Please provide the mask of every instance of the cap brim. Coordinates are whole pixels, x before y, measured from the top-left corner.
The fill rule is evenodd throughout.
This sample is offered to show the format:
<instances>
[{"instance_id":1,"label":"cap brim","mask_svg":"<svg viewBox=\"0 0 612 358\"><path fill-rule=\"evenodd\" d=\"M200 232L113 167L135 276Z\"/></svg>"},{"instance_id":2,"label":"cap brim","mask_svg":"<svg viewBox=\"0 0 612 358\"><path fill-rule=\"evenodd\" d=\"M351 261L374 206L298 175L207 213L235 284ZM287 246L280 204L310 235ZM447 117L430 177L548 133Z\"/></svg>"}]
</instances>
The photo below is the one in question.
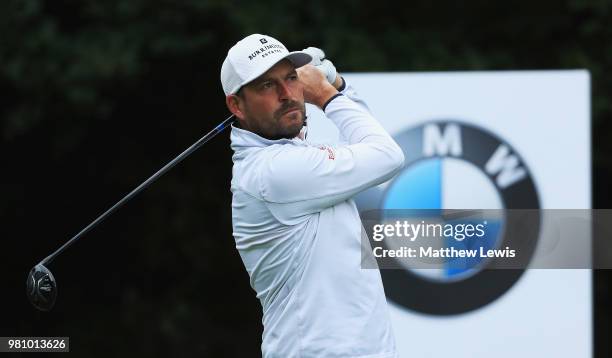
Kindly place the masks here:
<instances>
[{"instance_id":1,"label":"cap brim","mask_svg":"<svg viewBox=\"0 0 612 358\"><path fill-rule=\"evenodd\" d=\"M307 64L311 62L312 60L312 56L302 51L293 51L288 54L285 58L290 60L293 63L296 68L298 68Z\"/></svg>"},{"instance_id":2,"label":"cap brim","mask_svg":"<svg viewBox=\"0 0 612 358\"><path fill-rule=\"evenodd\" d=\"M268 67L262 69L244 81L233 93L237 93L241 88L254 80L262 75L275 65L281 61L287 59L297 68L301 67L311 62L313 58L309 54L302 51L294 51L289 53L285 56L281 58L277 61L273 63Z\"/></svg>"}]
</instances>

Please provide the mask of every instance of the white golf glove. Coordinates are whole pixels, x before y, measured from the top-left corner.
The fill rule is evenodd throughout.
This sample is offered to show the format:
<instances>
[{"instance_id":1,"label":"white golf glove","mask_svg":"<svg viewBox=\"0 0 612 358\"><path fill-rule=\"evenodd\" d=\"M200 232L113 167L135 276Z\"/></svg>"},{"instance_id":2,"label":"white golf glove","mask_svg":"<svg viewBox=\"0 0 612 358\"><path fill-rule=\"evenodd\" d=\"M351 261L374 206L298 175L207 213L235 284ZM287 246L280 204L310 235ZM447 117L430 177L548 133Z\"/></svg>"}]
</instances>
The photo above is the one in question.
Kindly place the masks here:
<instances>
[{"instance_id":1,"label":"white golf glove","mask_svg":"<svg viewBox=\"0 0 612 358\"><path fill-rule=\"evenodd\" d=\"M323 73L330 84L334 84L336 79L337 73L336 69L332 62L326 59L325 58L325 53L321 49L314 47L308 47L302 51L306 53L312 57L312 61L310 63Z\"/></svg>"}]
</instances>

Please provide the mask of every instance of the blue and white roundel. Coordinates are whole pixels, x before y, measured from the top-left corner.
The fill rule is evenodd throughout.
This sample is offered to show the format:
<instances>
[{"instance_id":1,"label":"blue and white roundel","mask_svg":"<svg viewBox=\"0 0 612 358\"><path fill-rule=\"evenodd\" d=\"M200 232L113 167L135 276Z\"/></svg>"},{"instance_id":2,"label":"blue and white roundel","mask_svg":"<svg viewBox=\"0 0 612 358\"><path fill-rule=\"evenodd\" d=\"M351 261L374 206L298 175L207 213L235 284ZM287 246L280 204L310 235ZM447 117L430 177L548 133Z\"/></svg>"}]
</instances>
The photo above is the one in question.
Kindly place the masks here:
<instances>
[{"instance_id":1,"label":"blue and white roundel","mask_svg":"<svg viewBox=\"0 0 612 358\"><path fill-rule=\"evenodd\" d=\"M502 201L495 186L484 173L468 162L454 158L432 158L419 161L410 166L395 178L385 191L381 208L385 210L402 209L429 209L429 213L437 211L432 209L503 209ZM451 264L446 265L443 269L412 269L414 273L421 275L425 278L441 282L462 279L476 273L481 265L479 258L468 258L464 259L453 259ZM485 250L499 248L503 239L501 235L502 221L494 218L488 218L486 236L479 240L477 246L473 246L474 240L457 241L453 240L442 240L448 246L459 250L466 249L477 249L482 246ZM458 265L459 260L464 261L464 265ZM460 270L457 266L466 266Z\"/></svg>"},{"instance_id":2,"label":"blue and white roundel","mask_svg":"<svg viewBox=\"0 0 612 358\"><path fill-rule=\"evenodd\" d=\"M360 211L399 209L426 209L433 214L444 209L539 209L539 202L534 183L524 162L511 146L486 130L462 122L445 120L429 122L409 129L394 137L405 153L406 161L404 169L392 181L362 193L356 199ZM386 292L389 299L407 308L425 313L441 315L455 314L477 309L495 300L508 290L522 275L523 269L486 270L488 263L479 258L471 258L467 270L449 266L434 270L413 268L381 270ZM501 247L511 234L512 227L505 227L503 218L496 217L487 221L486 238L478 244L486 249ZM446 240L444 244L460 249L468 249L473 240ZM529 259L535 246L539 232L536 227L534 237L526 238Z\"/></svg>"}]
</instances>

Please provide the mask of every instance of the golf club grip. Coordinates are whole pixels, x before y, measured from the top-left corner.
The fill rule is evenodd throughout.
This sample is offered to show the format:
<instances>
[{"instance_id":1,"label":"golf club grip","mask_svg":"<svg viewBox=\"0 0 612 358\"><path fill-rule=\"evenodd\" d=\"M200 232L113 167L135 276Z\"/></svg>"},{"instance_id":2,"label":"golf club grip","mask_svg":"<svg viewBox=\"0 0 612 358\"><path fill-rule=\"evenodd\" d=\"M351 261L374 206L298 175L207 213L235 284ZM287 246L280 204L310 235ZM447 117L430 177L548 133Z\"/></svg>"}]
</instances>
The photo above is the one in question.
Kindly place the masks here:
<instances>
[{"instance_id":1,"label":"golf club grip","mask_svg":"<svg viewBox=\"0 0 612 358\"><path fill-rule=\"evenodd\" d=\"M180 154L155 173L125 196L119 201L84 228L54 252L41 261L40 264L45 265L49 263L57 256L77 240L97 225L132 198L138 194L148 186L196 150L230 125L235 119L233 115L231 115L218 125L211 131L205 135L195 143Z\"/></svg>"}]
</instances>

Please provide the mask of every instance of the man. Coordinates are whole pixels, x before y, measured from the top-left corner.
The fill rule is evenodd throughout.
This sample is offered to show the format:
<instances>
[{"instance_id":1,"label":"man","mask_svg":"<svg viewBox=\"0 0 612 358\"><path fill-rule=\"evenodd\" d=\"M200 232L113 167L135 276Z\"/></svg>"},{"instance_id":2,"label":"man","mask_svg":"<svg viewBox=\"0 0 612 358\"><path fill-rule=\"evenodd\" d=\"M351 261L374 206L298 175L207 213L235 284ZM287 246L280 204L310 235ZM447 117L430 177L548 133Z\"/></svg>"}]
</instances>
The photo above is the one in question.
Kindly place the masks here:
<instances>
[{"instance_id":1,"label":"man","mask_svg":"<svg viewBox=\"0 0 612 358\"><path fill-rule=\"evenodd\" d=\"M334 67L317 48L290 52L277 40L269 36L254 34L243 39L230 49L221 69L221 78L227 106L238 120L231 130L231 144L233 151L232 206L233 232L237 248L250 276L250 282L262 305L264 326L262 352L264 357L353 357L384 358L397 356L379 270L361 269L361 221L352 197L359 192L388 180L402 167L404 159L401 149L371 115L352 89L336 72ZM305 102L317 105L336 126L348 144L339 146L315 146L305 140Z\"/></svg>"}]
</instances>

